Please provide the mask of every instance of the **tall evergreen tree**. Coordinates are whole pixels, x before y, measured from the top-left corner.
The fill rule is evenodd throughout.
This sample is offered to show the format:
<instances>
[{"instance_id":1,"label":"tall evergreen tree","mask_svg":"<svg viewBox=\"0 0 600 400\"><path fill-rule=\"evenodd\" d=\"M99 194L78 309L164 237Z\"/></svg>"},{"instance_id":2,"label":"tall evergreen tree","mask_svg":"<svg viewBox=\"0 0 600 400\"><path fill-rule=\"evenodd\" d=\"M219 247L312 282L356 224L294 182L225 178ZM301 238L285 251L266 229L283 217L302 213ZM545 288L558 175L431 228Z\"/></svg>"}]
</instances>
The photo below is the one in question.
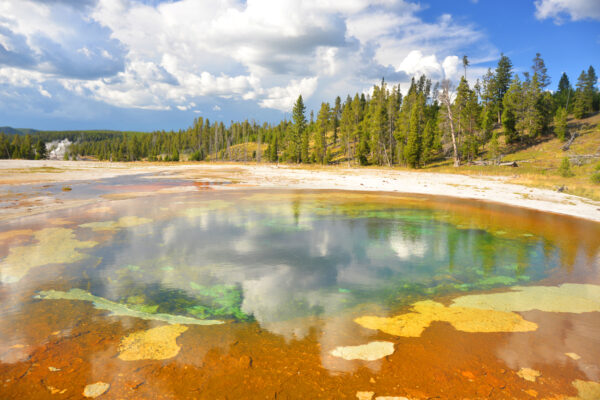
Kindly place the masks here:
<instances>
[{"instance_id":1,"label":"tall evergreen tree","mask_svg":"<svg viewBox=\"0 0 600 400\"><path fill-rule=\"evenodd\" d=\"M36 144L35 153L35 159L39 159L38 160L47 158L47 153L46 144L40 139L38 139Z\"/></svg>"},{"instance_id":2,"label":"tall evergreen tree","mask_svg":"<svg viewBox=\"0 0 600 400\"><path fill-rule=\"evenodd\" d=\"M588 95L591 99L591 103L590 110L592 112L599 111L600 107L600 102L599 104L600 99L598 96L598 90L596 87L597 81L598 83L598 78L592 65L590 65L587 72L586 90L588 91Z\"/></svg>"},{"instance_id":3,"label":"tall evergreen tree","mask_svg":"<svg viewBox=\"0 0 600 400\"><path fill-rule=\"evenodd\" d=\"M327 133L330 127L330 123L331 111L329 103L322 102L317 118L316 128L314 134L314 155L315 161L322 164L325 163L327 151Z\"/></svg>"},{"instance_id":4,"label":"tall evergreen tree","mask_svg":"<svg viewBox=\"0 0 600 400\"><path fill-rule=\"evenodd\" d=\"M548 112L542 100L543 96L537 74L534 74L532 78L528 76L522 87L523 91L523 104L522 113L516 116L523 120L523 127L522 131L526 132L530 138L536 137L542 134L545 130L547 126L547 116Z\"/></svg>"},{"instance_id":5,"label":"tall evergreen tree","mask_svg":"<svg viewBox=\"0 0 600 400\"><path fill-rule=\"evenodd\" d=\"M572 105L574 98L574 91L569 81L567 74L563 72L560 79L557 90L554 95L557 106L562 107L568 112L572 109L573 105Z\"/></svg>"},{"instance_id":6,"label":"tall evergreen tree","mask_svg":"<svg viewBox=\"0 0 600 400\"><path fill-rule=\"evenodd\" d=\"M523 128L523 106L524 100L523 87L517 74L513 80L503 100L503 108L502 123L504 130L505 139L506 143L512 143L516 141L520 138L520 133Z\"/></svg>"},{"instance_id":7,"label":"tall evergreen tree","mask_svg":"<svg viewBox=\"0 0 600 400\"><path fill-rule=\"evenodd\" d=\"M477 136L479 125L478 119L480 112L475 91L470 89L467 81L463 76L457 89L457 94L454 103L454 115L456 119L455 127L458 129L458 135L462 141L461 151L463 159L471 160L478 154L478 144L479 140Z\"/></svg>"},{"instance_id":8,"label":"tall evergreen tree","mask_svg":"<svg viewBox=\"0 0 600 400\"><path fill-rule=\"evenodd\" d=\"M340 134L341 144L342 150L345 155L349 167L350 166L351 158L352 143L353 123L352 101L349 95L346 101L343 106L341 115L340 126Z\"/></svg>"},{"instance_id":9,"label":"tall evergreen tree","mask_svg":"<svg viewBox=\"0 0 600 400\"><path fill-rule=\"evenodd\" d=\"M504 96L508 90L512 77L512 63L510 59L502 53L494 75L493 85L494 101L498 118L498 124L502 123L503 102Z\"/></svg>"},{"instance_id":10,"label":"tall evergreen tree","mask_svg":"<svg viewBox=\"0 0 600 400\"><path fill-rule=\"evenodd\" d=\"M381 87L377 86L374 87L372 98L368 108L368 130L370 134L370 147L372 160L375 164L382 165L385 163L391 164L391 162L385 144L389 116L387 112L387 92L385 82L382 82Z\"/></svg>"},{"instance_id":11,"label":"tall evergreen tree","mask_svg":"<svg viewBox=\"0 0 600 400\"><path fill-rule=\"evenodd\" d=\"M490 141L489 151L490 157L490 159L494 160L498 158L500 154L499 149L499 143L498 139L497 134L498 133L494 132Z\"/></svg>"},{"instance_id":12,"label":"tall evergreen tree","mask_svg":"<svg viewBox=\"0 0 600 400\"><path fill-rule=\"evenodd\" d=\"M302 95L299 95L294 105L292 113L293 124L291 145L293 146L292 153L297 163L301 162L302 146L306 131L306 121L305 112L306 108L303 101ZM306 139L306 146L308 146L308 142Z\"/></svg>"},{"instance_id":13,"label":"tall evergreen tree","mask_svg":"<svg viewBox=\"0 0 600 400\"><path fill-rule=\"evenodd\" d=\"M567 132L567 112L564 107L559 107L555 115L554 120L554 131L556 135L561 141L565 141L566 136Z\"/></svg>"},{"instance_id":14,"label":"tall evergreen tree","mask_svg":"<svg viewBox=\"0 0 600 400\"><path fill-rule=\"evenodd\" d=\"M533 64L532 68L533 76L537 76L537 80L541 89L542 90L546 89L550 84L551 80L547 73L547 69L545 65L544 61L541 57L540 53L536 53L536 55L533 60Z\"/></svg>"},{"instance_id":15,"label":"tall evergreen tree","mask_svg":"<svg viewBox=\"0 0 600 400\"><path fill-rule=\"evenodd\" d=\"M586 72L582 71L578 79L576 87L575 98L573 108L573 113L576 118L582 118L586 116L592 107L593 103L593 98L591 98L588 90L586 90L588 85L588 76Z\"/></svg>"},{"instance_id":16,"label":"tall evergreen tree","mask_svg":"<svg viewBox=\"0 0 600 400\"><path fill-rule=\"evenodd\" d=\"M363 104L364 94L360 97L356 93L352 101L352 106L351 108L353 116L353 127L351 137L353 152L352 151L353 159L359 156L359 144L364 138L365 142L366 140L364 133L364 108ZM368 145L366 144L360 148L360 156L365 156L366 153L368 153ZM358 160L362 163L365 160Z\"/></svg>"},{"instance_id":17,"label":"tall evergreen tree","mask_svg":"<svg viewBox=\"0 0 600 400\"><path fill-rule=\"evenodd\" d=\"M26 159L32 159L34 158L34 154L32 146L32 142L31 135L27 134L21 142L20 157Z\"/></svg>"},{"instance_id":18,"label":"tall evergreen tree","mask_svg":"<svg viewBox=\"0 0 600 400\"><path fill-rule=\"evenodd\" d=\"M421 123L421 116L422 112L421 105L421 101L416 101L412 108L410 116L410 124L406 146L404 149L404 157L406 162L410 167L415 168L420 165L421 157L421 146L422 142Z\"/></svg>"},{"instance_id":19,"label":"tall evergreen tree","mask_svg":"<svg viewBox=\"0 0 600 400\"><path fill-rule=\"evenodd\" d=\"M335 100L334 107L332 111L333 145L336 145L338 140L340 123L342 108L341 99L338 95Z\"/></svg>"}]
</instances>

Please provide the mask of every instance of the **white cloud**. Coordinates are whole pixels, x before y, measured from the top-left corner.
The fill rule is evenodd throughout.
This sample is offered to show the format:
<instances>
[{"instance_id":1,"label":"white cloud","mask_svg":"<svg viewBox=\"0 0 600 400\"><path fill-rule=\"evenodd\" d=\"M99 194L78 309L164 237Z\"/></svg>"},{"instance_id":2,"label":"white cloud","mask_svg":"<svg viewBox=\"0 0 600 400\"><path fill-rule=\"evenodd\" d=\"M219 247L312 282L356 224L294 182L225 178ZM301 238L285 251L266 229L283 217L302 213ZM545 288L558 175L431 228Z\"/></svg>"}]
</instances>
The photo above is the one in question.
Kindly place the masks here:
<instances>
[{"instance_id":1,"label":"white cloud","mask_svg":"<svg viewBox=\"0 0 600 400\"><path fill-rule=\"evenodd\" d=\"M259 103L261 107L272 108L284 111L289 111L300 94L303 98L310 97L317 87L317 77L313 77L311 78L304 78L300 80L292 80L288 86L284 87L276 87L268 89L266 97L262 100Z\"/></svg>"},{"instance_id":2,"label":"white cloud","mask_svg":"<svg viewBox=\"0 0 600 400\"><path fill-rule=\"evenodd\" d=\"M212 109L215 111L220 111L221 109L221 107L219 105L215 105Z\"/></svg>"},{"instance_id":3,"label":"white cloud","mask_svg":"<svg viewBox=\"0 0 600 400\"><path fill-rule=\"evenodd\" d=\"M477 42L485 42L481 33L471 26L466 26L455 23L450 15L444 14L434 23L426 23L412 15L404 16L407 22L397 27L393 34L385 35L379 38L375 56L376 61L382 65L392 65L396 71L402 71L412 76L426 74L435 79L443 78L443 65L437 60L451 56L456 56L457 51ZM483 44L481 51L488 52Z\"/></svg>"},{"instance_id":4,"label":"white cloud","mask_svg":"<svg viewBox=\"0 0 600 400\"><path fill-rule=\"evenodd\" d=\"M427 243L422 239L412 239L407 237L400 232L393 232L390 236L389 241L390 247L396 254L399 258L404 260L409 259L415 257L423 257L427 251L428 247Z\"/></svg>"},{"instance_id":5,"label":"white cloud","mask_svg":"<svg viewBox=\"0 0 600 400\"><path fill-rule=\"evenodd\" d=\"M424 22L419 16L420 4L401 0L350 0L342 2L331 0L281 1L255 0L182 0L151 5L137 0L107 0L87 1L85 7L71 7L65 2L34 2L30 0L2 0L0 6L0 44L7 49L27 49L18 65L3 68L0 58L0 83L19 81L19 87L37 87L50 81L79 96L123 108L192 111L194 100L208 109L216 98L255 102L260 107L289 112L299 93L308 101L313 95L315 104L332 96L359 91L385 77L388 82L409 81L411 75L427 74L437 79L456 67L449 61L462 48L484 38L476 28L457 23L447 14L432 22ZM64 52L57 62L48 55L57 48Z\"/></svg>"},{"instance_id":6,"label":"white cloud","mask_svg":"<svg viewBox=\"0 0 600 400\"><path fill-rule=\"evenodd\" d=\"M444 73L445 78L450 79L457 79L460 74L458 68L460 63L460 59L456 56L448 56L443 60L442 66Z\"/></svg>"},{"instance_id":7,"label":"white cloud","mask_svg":"<svg viewBox=\"0 0 600 400\"><path fill-rule=\"evenodd\" d=\"M85 46L77 50L77 52L84 54L85 56L89 58L92 54L92 52Z\"/></svg>"},{"instance_id":8,"label":"white cloud","mask_svg":"<svg viewBox=\"0 0 600 400\"><path fill-rule=\"evenodd\" d=\"M402 25L419 22L420 20L411 14L399 15L383 11L371 13L354 15L347 19L347 35L357 39L362 42L368 42L393 33Z\"/></svg>"},{"instance_id":9,"label":"white cloud","mask_svg":"<svg viewBox=\"0 0 600 400\"><path fill-rule=\"evenodd\" d=\"M600 1L596 0L536 0L535 3L536 10L535 15L537 19L543 20L551 17L556 24L561 24L567 16L573 21L588 19L600 20Z\"/></svg>"},{"instance_id":10,"label":"white cloud","mask_svg":"<svg viewBox=\"0 0 600 400\"><path fill-rule=\"evenodd\" d=\"M38 89L41 95L48 98L52 98L52 95L46 90L41 86L39 86Z\"/></svg>"},{"instance_id":11,"label":"white cloud","mask_svg":"<svg viewBox=\"0 0 600 400\"><path fill-rule=\"evenodd\" d=\"M430 76L434 75L439 76L441 72L441 67L435 54L424 56L420 50L413 50L403 60L398 67L398 69L406 72L410 75L420 75L424 74Z\"/></svg>"}]
</instances>

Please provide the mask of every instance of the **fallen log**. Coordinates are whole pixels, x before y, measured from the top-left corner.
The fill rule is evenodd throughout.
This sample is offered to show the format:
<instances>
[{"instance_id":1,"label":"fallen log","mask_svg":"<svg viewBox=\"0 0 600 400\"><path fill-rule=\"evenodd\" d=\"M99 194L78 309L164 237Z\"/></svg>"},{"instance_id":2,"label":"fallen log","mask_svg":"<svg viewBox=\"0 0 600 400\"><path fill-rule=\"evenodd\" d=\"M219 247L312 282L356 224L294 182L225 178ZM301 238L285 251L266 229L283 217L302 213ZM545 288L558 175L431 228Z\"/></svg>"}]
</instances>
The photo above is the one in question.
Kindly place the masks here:
<instances>
[{"instance_id":1,"label":"fallen log","mask_svg":"<svg viewBox=\"0 0 600 400\"><path fill-rule=\"evenodd\" d=\"M565 151L569 150L570 146L578 135L578 133L573 133L571 136L571 137L568 142L564 145L562 146L562 150Z\"/></svg>"},{"instance_id":2,"label":"fallen log","mask_svg":"<svg viewBox=\"0 0 600 400\"><path fill-rule=\"evenodd\" d=\"M518 165L516 161L504 162L498 162L482 160L474 160L469 163L469 165L484 166L494 165L505 166L518 167Z\"/></svg>"},{"instance_id":3,"label":"fallen log","mask_svg":"<svg viewBox=\"0 0 600 400\"><path fill-rule=\"evenodd\" d=\"M479 160L474 160L470 162L471 165L482 166L493 165L493 162L489 161Z\"/></svg>"}]
</instances>

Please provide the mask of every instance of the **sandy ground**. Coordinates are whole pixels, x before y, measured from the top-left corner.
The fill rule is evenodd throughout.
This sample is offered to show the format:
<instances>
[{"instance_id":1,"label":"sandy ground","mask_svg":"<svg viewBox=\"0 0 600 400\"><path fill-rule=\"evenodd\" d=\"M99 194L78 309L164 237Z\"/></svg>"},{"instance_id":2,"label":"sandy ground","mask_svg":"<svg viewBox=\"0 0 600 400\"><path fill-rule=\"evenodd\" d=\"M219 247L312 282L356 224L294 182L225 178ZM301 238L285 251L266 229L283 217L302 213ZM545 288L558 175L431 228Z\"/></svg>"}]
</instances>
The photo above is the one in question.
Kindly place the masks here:
<instances>
[{"instance_id":1,"label":"sandy ground","mask_svg":"<svg viewBox=\"0 0 600 400\"><path fill-rule=\"evenodd\" d=\"M41 183L65 183L73 181L87 181L126 175L151 173L154 177L181 178L195 182L202 181L229 181L237 184L228 187L251 186L270 188L316 189L331 189L390 192L448 196L497 202L509 205L568 215L600 222L600 202L550 190L533 188L507 183L507 177L476 176L365 168L301 168L284 165L218 164L202 164L110 163L106 162L62 161L0 160L0 204L17 191L14 185ZM4 208L0 214L0 219L73 206L77 201L56 203L49 199L38 199L21 204Z\"/></svg>"}]
</instances>

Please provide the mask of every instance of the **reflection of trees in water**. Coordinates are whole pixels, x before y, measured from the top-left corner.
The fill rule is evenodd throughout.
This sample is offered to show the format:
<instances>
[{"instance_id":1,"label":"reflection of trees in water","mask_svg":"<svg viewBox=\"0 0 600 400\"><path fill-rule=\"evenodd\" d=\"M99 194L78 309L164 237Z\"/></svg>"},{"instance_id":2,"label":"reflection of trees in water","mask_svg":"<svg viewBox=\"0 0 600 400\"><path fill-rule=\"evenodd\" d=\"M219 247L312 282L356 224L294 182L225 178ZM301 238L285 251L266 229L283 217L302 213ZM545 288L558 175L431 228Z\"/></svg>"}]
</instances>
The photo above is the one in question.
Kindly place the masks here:
<instances>
[{"instance_id":1,"label":"reflection of trees in water","mask_svg":"<svg viewBox=\"0 0 600 400\"><path fill-rule=\"evenodd\" d=\"M173 303L159 308L161 312L186 313L192 308L201 316L210 314L210 307L217 309L234 296L225 295L218 301L194 290L190 283L208 287L226 285L237 289L241 312L254 315L261 324L274 326L294 318L334 313L360 303L374 302L391 308L427 297L515 283L527 277L537 279L545 274L545 269L557 265L557 247L552 240L495 236L486 230L463 228L439 218L431 210L387 209L374 205L355 203L347 205L303 200L301 194L285 201L259 206L242 202L225 210L211 210L199 219L172 218L156 224L152 234L142 237L130 234L118 236L111 246L103 248L104 264L90 271L93 293L117 300L144 294L146 303ZM141 269L118 275L126 264L139 265Z\"/></svg>"},{"instance_id":2,"label":"reflection of trees in water","mask_svg":"<svg viewBox=\"0 0 600 400\"><path fill-rule=\"evenodd\" d=\"M295 225L298 226L300 217L301 207L301 202L299 197L298 197L291 202L292 209L292 213L294 218Z\"/></svg>"}]
</instances>

